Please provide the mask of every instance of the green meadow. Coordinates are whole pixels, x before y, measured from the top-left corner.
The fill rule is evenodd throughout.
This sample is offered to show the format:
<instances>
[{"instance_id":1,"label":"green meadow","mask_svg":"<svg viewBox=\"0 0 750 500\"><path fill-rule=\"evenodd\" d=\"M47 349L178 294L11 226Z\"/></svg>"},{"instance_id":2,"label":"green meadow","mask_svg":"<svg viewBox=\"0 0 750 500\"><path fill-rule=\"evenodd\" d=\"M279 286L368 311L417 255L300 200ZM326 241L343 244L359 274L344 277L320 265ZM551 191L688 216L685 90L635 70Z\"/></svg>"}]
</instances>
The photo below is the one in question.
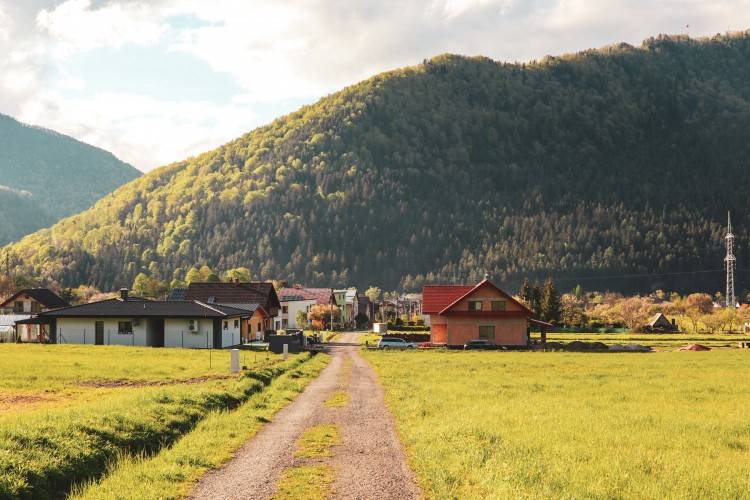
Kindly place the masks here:
<instances>
[{"instance_id":1,"label":"green meadow","mask_svg":"<svg viewBox=\"0 0 750 500\"><path fill-rule=\"evenodd\" d=\"M241 353L241 361L248 369L237 375L229 375L229 351L142 348L107 346L57 346L0 344L3 373L0 383L0 498L26 497L31 498L60 497L82 482L95 480L129 457L149 457L172 445L191 432L201 422L218 412L234 411L256 395L263 394L274 380L286 374L306 379L298 369L312 359L309 354L292 355L288 359L264 353ZM295 391L290 389L281 403L291 399Z\"/></svg>"},{"instance_id":2,"label":"green meadow","mask_svg":"<svg viewBox=\"0 0 750 500\"><path fill-rule=\"evenodd\" d=\"M718 498L750 498L750 351L725 349L706 352L675 352L606 354L549 352L468 352L442 351L391 352L363 351L386 389L386 401L393 412L410 461L428 498Z\"/></svg>"}]
</instances>

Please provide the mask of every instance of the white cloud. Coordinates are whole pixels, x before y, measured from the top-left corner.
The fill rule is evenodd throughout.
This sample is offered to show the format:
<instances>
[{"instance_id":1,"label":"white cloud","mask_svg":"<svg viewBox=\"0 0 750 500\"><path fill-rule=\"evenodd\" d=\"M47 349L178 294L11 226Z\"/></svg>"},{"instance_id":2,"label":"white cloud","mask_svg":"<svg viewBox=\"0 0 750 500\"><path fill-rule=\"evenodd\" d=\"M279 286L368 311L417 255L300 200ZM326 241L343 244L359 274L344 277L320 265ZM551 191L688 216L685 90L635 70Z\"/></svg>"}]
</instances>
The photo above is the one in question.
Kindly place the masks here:
<instances>
[{"instance_id":1,"label":"white cloud","mask_svg":"<svg viewBox=\"0 0 750 500\"><path fill-rule=\"evenodd\" d=\"M112 2L98 8L92 8L91 0L68 0L52 9L42 9L36 17L37 26L51 38L63 56L71 52L89 50L101 46L110 46L119 47L127 43L144 44L154 44L167 28L161 24L158 18L158 12L152 4L137 2L120 3Z\"/></svg>"},{"instance_id":2,"label":"white cloud","mask_svg":"<svg viewBox=\"0 0 750 500\"><path fill-rule=\"evenodd\" d=\"M11 20L9 16L5 13L1 4L0 7L0 41L7 41L10 36L10 28Z\"/></svg>"},{"instance_id":3,"label":"white cloud","mask_svg":"<svg viewBox=\"0 0 750 500\"><path fill-rule=\"evenodd\" d=\"M257 110L277 108L278 103L321 96L379 72L409 64L445 52L487 56L503 60L520 61L624 41L635 44L657 33L684 33L689 23L691 36L750 28L750 0L415 0L407 2L376 0L327 1L323 0L103 0L39 0L32 2L0 1L0 112L13 114L29 122L53 128L110 150L144 170L211 148L273 118ZM115 48L124 55L132 46L145 47L167 55L192 56L203 63L182 68L187 81L194 72L207 72L206 65L237 88L235 93L211 100L152 95L96 86L93 76L68 64L74 56L105 48ZM136 76L141 79L153 79L153 88L159 88L159 71Z\"/></svg>"}]
</instances>

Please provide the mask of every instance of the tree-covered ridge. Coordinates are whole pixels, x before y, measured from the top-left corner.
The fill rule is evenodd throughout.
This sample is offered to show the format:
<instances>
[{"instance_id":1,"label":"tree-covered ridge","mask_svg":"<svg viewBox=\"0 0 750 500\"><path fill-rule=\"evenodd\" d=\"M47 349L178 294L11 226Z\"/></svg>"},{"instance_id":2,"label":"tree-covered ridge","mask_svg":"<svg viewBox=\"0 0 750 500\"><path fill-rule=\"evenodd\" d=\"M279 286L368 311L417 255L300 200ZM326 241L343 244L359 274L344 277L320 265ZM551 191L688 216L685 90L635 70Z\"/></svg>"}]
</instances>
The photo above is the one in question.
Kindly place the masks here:
<instances>
[{"instance_id":1,"label":"tree-covered ridge","mask_svg":"<svg viewBox=\"0 0 750 500\"><path fill-rule=\"evenodd\" d=\"M208 153L157 170L122 187L87 210L6 248L22 269L72 286L86 281L104 289L131 283L140 271L167 282L181 278L194 264L207 264L218 271L245 266L258 278L276 278L318 286L346 284L417 287L424 282L478 281L487 270L499 281L518 286L523 275L541 279L552 273L565 287L565 277L713 269L721 267L722 225L730 208L738 228L750 219L744 198L750 183L746 170L750 135L750 32L698 41L667 36L647 40L640 48L622 45L522 65L449 55L439 56L420 65L385 73L338 92ZM720 286L715 275L692 275L674 287ZM739 267L747 267L747 236L738 230ZM638 281L607 282L610 289L637 287Z\"/></svg>"},{"instance_id":2,"label":"tree-covered ridge","mask_svg":"<svg viewBox=\"0 0 750 500\"><path fill-rule=\"evenodd\" d=\"M138 176L139 172L133 167L119 160L108 152L47 129L25 125L10 117L0 114L0 190L4 187L8 189L0 193L0 222L0 244L5 244L48 225L62 218L86 209L105 194ZM23 199L10 199L12 191Z\"/></svg>"}]
</instances>

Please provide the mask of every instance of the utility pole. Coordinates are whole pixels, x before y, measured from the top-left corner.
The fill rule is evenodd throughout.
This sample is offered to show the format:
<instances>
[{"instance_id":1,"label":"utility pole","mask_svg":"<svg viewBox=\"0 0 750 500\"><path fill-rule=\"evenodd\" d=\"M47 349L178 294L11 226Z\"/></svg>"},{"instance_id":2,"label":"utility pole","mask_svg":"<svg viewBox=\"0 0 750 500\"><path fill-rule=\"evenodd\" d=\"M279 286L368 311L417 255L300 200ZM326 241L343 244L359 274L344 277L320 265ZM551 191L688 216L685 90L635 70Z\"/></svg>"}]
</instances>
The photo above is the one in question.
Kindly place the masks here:
<instances>
[{"instance_id":1,"label":"utility pole","mask_svg":"<svg viewBox=\"0 0 750 500\"><path fill-rule=\"evenodd\" d=\"M726 255L725 259L726 271L726 293L725 297L726 301L726 307L734 307L736 303L735 298L735 282L734 273L736 265L736 258L733 254L733 248L734 236L732 232L731 221L731 215L728 211L728 220L727 233L725 237L726 245Z\"/></svg>"}]
</instances>

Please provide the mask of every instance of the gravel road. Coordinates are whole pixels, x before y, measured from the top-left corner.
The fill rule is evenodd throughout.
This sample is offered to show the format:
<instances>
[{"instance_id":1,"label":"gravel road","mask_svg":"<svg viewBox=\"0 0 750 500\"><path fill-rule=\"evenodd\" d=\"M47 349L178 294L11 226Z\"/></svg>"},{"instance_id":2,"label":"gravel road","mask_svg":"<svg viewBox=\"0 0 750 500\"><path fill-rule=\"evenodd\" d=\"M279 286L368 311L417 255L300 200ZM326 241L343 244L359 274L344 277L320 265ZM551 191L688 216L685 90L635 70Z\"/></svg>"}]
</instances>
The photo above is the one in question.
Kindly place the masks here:
<instances>
[{"instance_id":1,"label":"gravel road","mask_svg":"<svg viewBox=\"0 0 750 500\"><path fill-rule=\"evenodd\" d=\"M403 448L396 435L393 419L383 400L383 389L377 382L376 375L360 354L356 334L346 334L329 350L333 358L317 379L313 381L297 399L279 412L256 436L246 443L225 466L204 476L193 491L190 499L267 499L274 495L277 482L286 468L296 465L294 454L296 443L305 429L315 425L331 423L338 426L342 439L342 443L333 447L333 456L329 461L336 473L332 497L346 499L412 499L421 497L412 472L407 465ZM337 390L347 390L350 402L342 408L326 408L323 403Z\"/></svg>"}]
</instances>

